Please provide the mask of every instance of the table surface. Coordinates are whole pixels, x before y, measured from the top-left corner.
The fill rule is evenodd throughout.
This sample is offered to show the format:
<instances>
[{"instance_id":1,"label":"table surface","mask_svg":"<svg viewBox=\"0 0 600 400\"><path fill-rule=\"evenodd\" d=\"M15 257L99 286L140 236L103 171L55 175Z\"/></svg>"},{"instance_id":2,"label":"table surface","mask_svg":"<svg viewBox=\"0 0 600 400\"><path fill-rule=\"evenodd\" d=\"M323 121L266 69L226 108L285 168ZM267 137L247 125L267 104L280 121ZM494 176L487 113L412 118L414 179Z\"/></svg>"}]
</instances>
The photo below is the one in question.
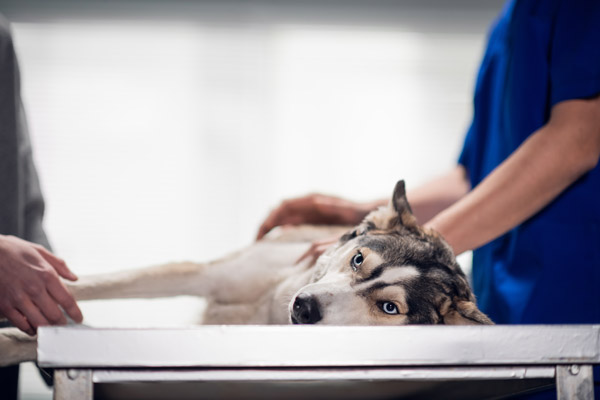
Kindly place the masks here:
<instances>
[{"instance_id":1,"label":"table surface","mask_svg":"<svg viewBox=\"0 0 600 400\"><path fill-rule=\"evenodd\" d=\"M76 327L42 327L38 334L38 359L41 366L65 371L68 380L70 371L87 370L92 383L94 399L120 400L204 399L302 399L306 398L373 399L405 398L418 399L489 399L551 387L557 382L558 366L600 364L600 325L529 326L408 326L398 327L284 326L205 326L169 329L117 329ZM73 394L65 391L64 398L72 398Z\"/></svg>"},{"instance_id":2,"label":"table surface","mask_svg":"<svg viewBox=\"0 0 600 400\"><path fill-rule=\"evenodd\" d=\"M399 327L363 326L204 326L189 328L159 329L134 329L70 327L42 327L38 334L38 362L43 367L65 368L78 367L100 368L154 367L163 368L186 367L346 367L435 366L457 365L462 366L494 365L499 366L577 364L600 364L600 325L539 325L499 326L403 326Z\"/></svg>"}]
</instances>

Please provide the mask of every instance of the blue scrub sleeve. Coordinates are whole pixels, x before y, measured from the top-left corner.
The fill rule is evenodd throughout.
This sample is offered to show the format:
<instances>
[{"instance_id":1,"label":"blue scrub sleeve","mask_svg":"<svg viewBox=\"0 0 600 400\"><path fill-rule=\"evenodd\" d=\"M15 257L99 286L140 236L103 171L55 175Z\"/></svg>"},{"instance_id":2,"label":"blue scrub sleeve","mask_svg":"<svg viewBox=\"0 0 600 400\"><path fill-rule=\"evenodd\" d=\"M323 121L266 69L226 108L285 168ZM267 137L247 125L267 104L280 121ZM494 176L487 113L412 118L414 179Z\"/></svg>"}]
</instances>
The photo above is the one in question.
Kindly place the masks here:
<instances>
[{"instance_id":1,"label":"blue scrub sleeve","mask_svg":"<svg viewBox=\"0 0 600 400\"><path fill-rule=\"evenodd\" d=\"M458 158L458 164L464 167L467 171L468 177L472 185L474 180L471 175L472 167L474 163L473 156L474 158L474 152L478 150L472 148L475 147L475 139L472 127L467 131L467 133L464 140L462 149L460 154Z\"/></svg>"},{"instance_id":2,"label":"blue scrub sleeve","mask_svg":"<svg viewBox=\"0 0 600 400\"><path fill-rule=\"evenodd\" d=\"M561 0L556 18L550 65L551 93L551 107L559 102L572 99L592 98L600 94L600 0Z\"/></svg>"}]
</instances>

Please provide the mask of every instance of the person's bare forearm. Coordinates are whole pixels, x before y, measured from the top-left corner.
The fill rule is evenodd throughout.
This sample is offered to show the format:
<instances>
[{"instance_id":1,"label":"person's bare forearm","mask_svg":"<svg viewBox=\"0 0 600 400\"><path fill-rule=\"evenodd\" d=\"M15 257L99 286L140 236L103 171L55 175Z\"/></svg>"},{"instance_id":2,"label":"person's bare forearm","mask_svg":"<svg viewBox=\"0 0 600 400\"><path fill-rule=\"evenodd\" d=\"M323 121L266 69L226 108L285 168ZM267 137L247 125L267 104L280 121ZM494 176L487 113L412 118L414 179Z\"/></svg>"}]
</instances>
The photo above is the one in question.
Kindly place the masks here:
<instances>
[{"instance_id":1,"label":"person's bare forearm","mask_svg":"<svg viewBox=\"0 0 600 400\"><path fill-rule=\"evenodd\" d=\"M414 189L409 191L407 196L413 212L420 224L423 224L427 222L440 212L453 204L465 195L469 191L470 187L465 168L460 165L458 165L446 173Z\"/></svg>"},{"instance_id":2,"label":"person's bare forearm","mask_svg":"<svg viewBox=\"0 0 600 400\"><path fill-rule=\"evenodd\" d=\"M531 217L549 203L586 172L596 166L600 152L600 99L590 100L578 100L563 102L554 107L550 122L532 135L504 162L500 165L470 193L432 219L426 226L440 232L453 248L456 255L478 247L496 238Z\"/></svg>"},{"instance_id":3,"label":"person's bare forearm","mask_svg":"<svg viewBox=\"0 0 600 400\"><path fill-rule=\"evenodd\" d=\"M409 189L407 196L408 201L415 216L420 224L424 224L440 212L453 204L467 193L470 187L465 168L461 165L458 165L447 172L413 189ZM389 199L381 199L366 203L361 203L361 208L363 212L361 219L369 212L389 203Z\"/></svg>"}]
</instances>

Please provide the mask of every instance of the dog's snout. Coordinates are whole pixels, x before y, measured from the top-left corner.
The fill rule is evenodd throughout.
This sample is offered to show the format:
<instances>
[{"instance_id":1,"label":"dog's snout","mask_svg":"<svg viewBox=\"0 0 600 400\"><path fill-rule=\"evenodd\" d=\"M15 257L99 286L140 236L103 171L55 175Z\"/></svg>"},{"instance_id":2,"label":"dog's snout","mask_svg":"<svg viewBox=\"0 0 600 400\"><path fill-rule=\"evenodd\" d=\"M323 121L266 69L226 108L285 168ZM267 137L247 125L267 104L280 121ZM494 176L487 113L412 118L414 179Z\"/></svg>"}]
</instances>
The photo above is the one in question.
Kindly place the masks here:
<instances>
[{"instance_id":1,"label":"dog's snout","mask_svg":"<svg viewBox=\"0 0 600 400\"><path fill-rule=\"evenodd\" d=\"M296 298L293 305L292 314L292 322L295 324L314 324L321 320L322 317L320 311L318 302L314 296L303 293L301 293Z\"/></svg>"}]
</instances>

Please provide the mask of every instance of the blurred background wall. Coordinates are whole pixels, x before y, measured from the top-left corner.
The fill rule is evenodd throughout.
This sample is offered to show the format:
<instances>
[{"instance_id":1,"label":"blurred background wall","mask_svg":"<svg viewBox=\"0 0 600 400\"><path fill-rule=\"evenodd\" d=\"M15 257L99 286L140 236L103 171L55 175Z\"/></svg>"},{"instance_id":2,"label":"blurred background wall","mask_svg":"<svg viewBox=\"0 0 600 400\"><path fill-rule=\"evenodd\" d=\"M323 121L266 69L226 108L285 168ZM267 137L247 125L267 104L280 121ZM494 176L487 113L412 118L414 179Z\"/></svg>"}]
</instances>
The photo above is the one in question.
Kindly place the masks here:
<instances>
[{"instance_id":1,"label":"blurred background wall","mask_svg":"<svg viewBox=\"0 0 600 400\"><path fill-rule=\"evenodd\" d=\"M79 274L105 272L175 260L209 260L251 243L262 220L281 199L311 192L324 192L362 201L389 196L396 180L404 177L409 189L455 164L471 115L471 95L488 27L501 6L502 0L220 0L210 1L124 0L0 1L0 11L12 22L15 44L21 63L24 97L37 164L47 202L46 228L55 250ZM115 301L82 305L88 322L98 325L168 325L193 323L200 304L197 300L184 298L158 301ZM21 385L23 398L50 398L27 368Z\"/></svg>"}]
</instances>

